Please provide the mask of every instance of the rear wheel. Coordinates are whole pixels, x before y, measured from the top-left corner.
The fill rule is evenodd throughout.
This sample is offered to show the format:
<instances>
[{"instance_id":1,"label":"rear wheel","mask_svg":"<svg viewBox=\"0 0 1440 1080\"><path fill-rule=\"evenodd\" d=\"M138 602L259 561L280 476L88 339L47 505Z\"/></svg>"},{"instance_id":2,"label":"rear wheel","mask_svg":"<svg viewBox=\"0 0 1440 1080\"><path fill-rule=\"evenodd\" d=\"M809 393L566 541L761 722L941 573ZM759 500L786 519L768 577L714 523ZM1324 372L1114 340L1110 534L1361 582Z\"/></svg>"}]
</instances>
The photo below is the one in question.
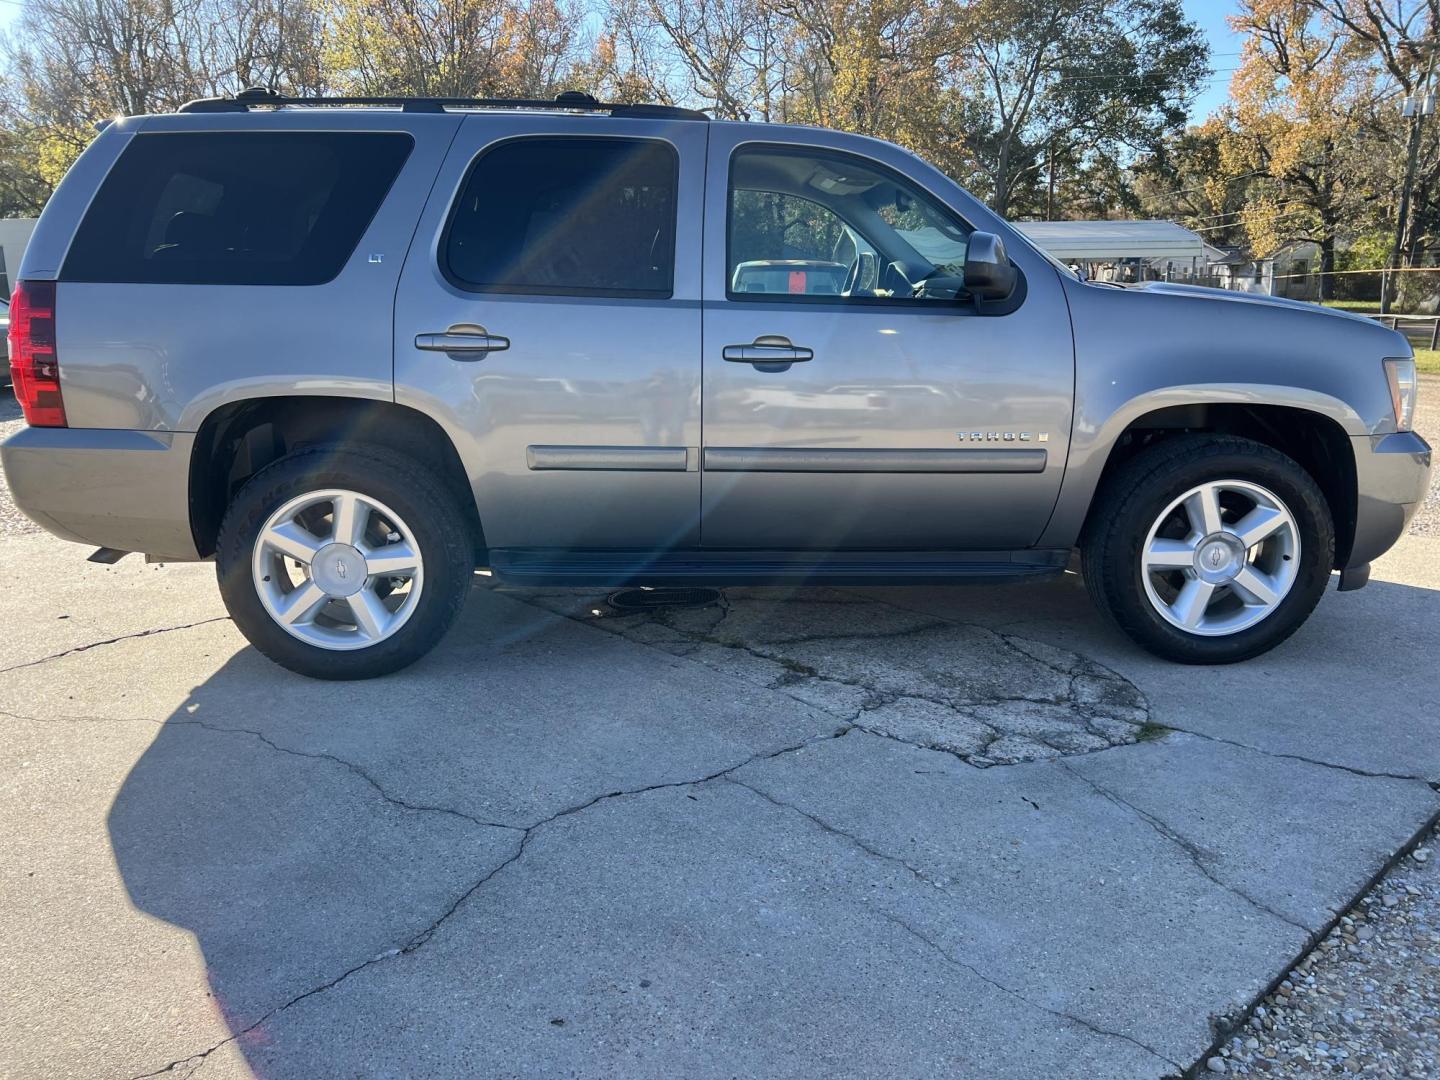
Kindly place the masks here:
<instances>
[{"instance_id":1,"label":"rear wheel","mask_svg":"<svg viewBox=\"0 0 1440 1080\"><path fill-rule=\"evenodd\" d=\"M217 567L222 596L237 625L257 649L282 666L313 678L365 679L400 669L427 653L450 626L468 594L473 572L470 537L453 497L413 460L382 449L345 450L314 448L294 452L260 471L240 490L226 513L218 538Z\"/></svg>"},{"instance_id":2,"label":"rear wheel","mask_svg":"<svg viewBox=\"0 0 1440 1080\"><path fill-rule=\"evenodd\" d=\"M1226 663L1257 656L1283 641L1306 620L1323 593L1334 558L1334 533L1328 505L1311 476L1291 458L1264 444L1233 436L1185 435L1170 438L1138 454L1107 481L1091 512L1091 525L1083 542L1082 565L1087 586L1098 606L1138 643L1160 656L1186 663Z\"/></svg>"}]
</instances>

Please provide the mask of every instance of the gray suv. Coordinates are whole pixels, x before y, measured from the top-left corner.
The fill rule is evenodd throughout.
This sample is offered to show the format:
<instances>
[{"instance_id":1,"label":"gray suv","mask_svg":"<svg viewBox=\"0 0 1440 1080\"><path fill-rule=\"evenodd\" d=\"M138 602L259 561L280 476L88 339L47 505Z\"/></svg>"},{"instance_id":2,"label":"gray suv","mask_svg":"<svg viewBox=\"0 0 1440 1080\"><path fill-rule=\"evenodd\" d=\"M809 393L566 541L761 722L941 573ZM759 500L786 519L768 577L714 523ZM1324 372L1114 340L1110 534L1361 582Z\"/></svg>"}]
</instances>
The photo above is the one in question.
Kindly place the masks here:
<instances>
[{"instance_id":1,"label":"gray suv","mask_svg":"<svg viewBox=\"0 0 1440 1080\"><path fill-rule=\"evenodd\" d=\"M457 616L478 565L514 585L913 583L1031 579L1062 572L1075 548L1099 608L1146 649L1184 663L1240 661L1275 646L1305 621L1337 568L1342 590L1364 585L1371 561L1397 541L1427 487L1431 449L1410 429L1417 381L1407 340L1375 322L1292 302L1161 283L1125 288L1077 280L932 166L885 142L814 128L709 121L702 113L564 95L554 101L284 98L259 90L112 123L89 147L51 198L25 255L11 313L11 367L29 425L0 449L16 502L41 525L65 539L170 560L215 558L224 602L251 643L280 664L313 677L357 679L399 669L428 651ZM812 288L810 269L837 264L837 287ZM746 287L757 266L773 266L762 290Z\"/></svg>"}]
</instances>

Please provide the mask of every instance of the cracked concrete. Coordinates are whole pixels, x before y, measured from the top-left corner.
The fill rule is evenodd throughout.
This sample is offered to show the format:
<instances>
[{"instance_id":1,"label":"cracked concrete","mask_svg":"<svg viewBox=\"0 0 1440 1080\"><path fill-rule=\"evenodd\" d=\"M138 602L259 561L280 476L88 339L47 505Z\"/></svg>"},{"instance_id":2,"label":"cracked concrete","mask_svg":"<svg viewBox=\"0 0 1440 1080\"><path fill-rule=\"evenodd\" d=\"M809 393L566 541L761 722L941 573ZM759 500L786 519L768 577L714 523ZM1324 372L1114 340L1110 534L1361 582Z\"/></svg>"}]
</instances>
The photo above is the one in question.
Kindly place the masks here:
<instances>
[{"instance_id":1,"label":"cracked concrete","mask_svg":"<svg viewBox=\"0 0 1440 1080\"><path fill-rule=\"evenodd\" d=\"M837 590L806 590L804 603L795 603L787 590L731 589L713 606L620 612L607 606L602 594L567 591L514 591L517 597L644 644L700 662L823 709L873 733L950 753L979 767L1086 753L1135 742L1149 718L1145 697L1130 680L1075 653L980 626L911 612Z\"/></svg>"},{"instance_id":2,"label":"cracked concrete","mask_svg":"<svg viewBox=\"0 0 1440 1080\"><path fill-rule=\"evenodd\" d=\"M1211 1025L1238 1016L1440 806L1434 692L1419 669L1440 614L1440 560L1400 551L1403 581L1328 600L1296 642L1263 661L1220 672L1152 664L1078 607L1072 581L1032 589L732 591L720 608L596 619L593 594L478 589L461 625L434 657L397 678L350 686L305 682L265 664L215 614L208 570L178 567L150 616L135 607L154 570L74 566L81 554L20 536L0 545L0 569L56 565L31 609L0 604L20 632L0 647L0 816L18 826L0 837L0 1010L8 1017L0 1073L89 1076L540 1075L1159 1077L1191 1069L1212 1041Z\"/></svg>"}]
</instances>

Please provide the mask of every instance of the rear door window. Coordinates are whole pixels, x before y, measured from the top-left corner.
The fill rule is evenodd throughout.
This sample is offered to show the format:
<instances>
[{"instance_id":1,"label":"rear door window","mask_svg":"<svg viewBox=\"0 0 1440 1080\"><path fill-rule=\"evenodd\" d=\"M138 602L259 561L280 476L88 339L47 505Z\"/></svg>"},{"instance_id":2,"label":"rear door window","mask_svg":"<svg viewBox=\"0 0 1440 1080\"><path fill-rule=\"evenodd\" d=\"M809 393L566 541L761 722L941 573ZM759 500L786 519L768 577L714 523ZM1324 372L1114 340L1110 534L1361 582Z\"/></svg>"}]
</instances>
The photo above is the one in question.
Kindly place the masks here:
<instances>
[{"instance_id":1,"label":"rear door window","mask_svg":"<svg viewBox=\"0 0 1440 1080\"><path fill-rule=\"evenodd\" d=\"M671 144L653 139L525 137L496 145L481 154L472 166L451 215L440 252L442 270L457 288L480 292L668 298L673 290L678 156Z\"/></svg>"},{"instance_id":2,"label":"rear door window","mask_svg":"<svg viewBox=\"0 0 1440 1080\"><path fill-rule=\"evenodd\" d=\"M211 132L203 133L143 133L134 137L106 178L77 230L62 270L62 280L115 283L317 285L335 278L349 259L413 147L413 137L401 132Z\"/></svg>"}]
</instances>

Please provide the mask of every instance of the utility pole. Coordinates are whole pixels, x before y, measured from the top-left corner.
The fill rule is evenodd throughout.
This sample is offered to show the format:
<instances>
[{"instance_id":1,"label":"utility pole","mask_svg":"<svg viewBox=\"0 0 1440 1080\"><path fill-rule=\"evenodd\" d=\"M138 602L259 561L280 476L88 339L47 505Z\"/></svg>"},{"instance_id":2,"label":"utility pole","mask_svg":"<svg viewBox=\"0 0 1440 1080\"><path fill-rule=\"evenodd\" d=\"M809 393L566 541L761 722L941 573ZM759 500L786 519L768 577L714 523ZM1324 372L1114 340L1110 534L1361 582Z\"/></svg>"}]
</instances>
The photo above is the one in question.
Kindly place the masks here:
<instances>
[{"instance_id":1,"label":"utility pole","mask_svg":"<svg viewBox=\"0 0 1440 1080\"><path fill-rule=\"evenodd\" d=\"M1410 213L1411 193L1417 164L1423 118L1435 111L1435 96L1429 89L1436 56L1434 37L1436 28L1432 22L1429 34L1431 41L1429 58L1424 76L1415 93L1405 98L1402 105L1402 115L1411 119L1405 176L1401 191L1394 238L1385 273L1382 277L1382 288L1380 300L1380 313L1388 314L1391 295Z\"/></svg>"}]
</instances>

